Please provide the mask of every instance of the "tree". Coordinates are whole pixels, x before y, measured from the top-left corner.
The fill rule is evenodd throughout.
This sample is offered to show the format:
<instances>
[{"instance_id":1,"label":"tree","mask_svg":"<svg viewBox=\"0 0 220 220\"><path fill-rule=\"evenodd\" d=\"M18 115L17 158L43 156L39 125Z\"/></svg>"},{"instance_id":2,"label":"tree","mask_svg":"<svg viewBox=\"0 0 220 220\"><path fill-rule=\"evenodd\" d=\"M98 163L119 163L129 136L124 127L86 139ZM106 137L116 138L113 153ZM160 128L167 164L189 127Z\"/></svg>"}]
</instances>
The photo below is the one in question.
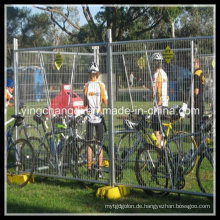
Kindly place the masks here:
<instances>
[{"instance_id":1,"label":"tree","mask_svg":"<svg viewBox=\"0 0 220 220\"><path fill-rule=\"evenodd\" d=\"M7 65L11 65L12 59L13 38L19 38L24 27L27 21L27 19L30 15L31 11L30 9L24 8L19 9L14 7L7 7Z\"/></svg>"},{"instance_id":2,"label":"tree","mask_svg":"<svg viewBox=\"0 0 220 220\"><path fill-rule=\"evenodd\" d=\"M171 34L172 38L175 38L175 24L174 22L176 18L180 15L183 9L180 7L170 7L172 8L167 8L164 10L164 14L163 19L164 20L166 24L171 25L171 31L172 29Z\"/></svg>"},{"instance_id":3,"label":"tree","mask_svg":"<svg viewBox=\"0 0 220 220\"><path fill-rule=\"evenodd\" d=\"M103 41L103 37L105 34L107 29L112 29L112 40L115 41L128 40L146 33L151 30L159 24L162 19L163 13L164 8L146 7L123 7L119 6L109 7L103 7L100 9L104 10L97 13L96 18L98 22L97 25L91 16L91 14L88 6L83 6L83 11L90 28L94 33L96 30L96 40Z\"/></svg>"},{"instance_id":4,"label":"tree","mask_svg":"<svg viewBox=\"0 0 220 220\"><path fill-rule=\"evenodd\" d=\"M79 39L85 42L85 39L82 39L83 34L85 34L85 38L92 39L96 42L105 41L106 30L110 28L112 29L112 40L115 41L125 40L137 37L144 35L158 25L163 18L163 13L166 8L160 7L129 7L125 6L123 7L119 6L109 7L101 7L101 12L100 10L94 18L91 14L89 7L85 5L86 6L82 6L83 12L88 24L87 26L80 27L78 23L70 18L69 7L66 13L64 13L63 8L51 7L44 7L34 6L37 8L45 11L50 12L52 21L57 25L70 36L75 37L79 34ZM63 21L62 22L53 15L58 14ZM66 26L67 22L72 29L71 32ZM133 30L132 28L136 26ZM75 33L73 31L74 29Z\"/></svg>"},{"instance_id":5,"label":"tree","mask_svg":"<svg viewBox=\"0 0 220 220\"><path fill-rule=\"evenodd\" d=\"M47 14L46 13L42 13L40 14L35 14L31 16L28 17L28 21L22 31L22 43L26 42L25 43L25 45L30 44L28 45L32 45L32 47L36 47L46 45L46 37L50 29L51 22Z\"/></svg>"},{"instance_id":6,"label":"tree","mask_svg":"<svg viewBox=\"0 0 220 220\"><path fill-rule=\"evenodd\" d=\"M210 36L214 34L213 32L213 28L214 8L212 7L185 7L182 14L180 15L178 19L178 24L179 22L177 33L179 37L201 36Z\"/></svg>"},{"instance_id":7,"label":"tree","mask_svg":"<svg viewBox=\"0 0 220 220\"><path fill-rule=\"evenodd\" d=\"M54 7L48 6L50 7L44 7L34 6L34 7L44 11L49 12L50 16L52 22L56 25L63 31L72 38L77 37L77 33L80 29L79 22L79 15L77 7L68 7L70 6L62 7ZM77 31L77 32L75 31L76 29Z\"/></svg>"}]
</instances>

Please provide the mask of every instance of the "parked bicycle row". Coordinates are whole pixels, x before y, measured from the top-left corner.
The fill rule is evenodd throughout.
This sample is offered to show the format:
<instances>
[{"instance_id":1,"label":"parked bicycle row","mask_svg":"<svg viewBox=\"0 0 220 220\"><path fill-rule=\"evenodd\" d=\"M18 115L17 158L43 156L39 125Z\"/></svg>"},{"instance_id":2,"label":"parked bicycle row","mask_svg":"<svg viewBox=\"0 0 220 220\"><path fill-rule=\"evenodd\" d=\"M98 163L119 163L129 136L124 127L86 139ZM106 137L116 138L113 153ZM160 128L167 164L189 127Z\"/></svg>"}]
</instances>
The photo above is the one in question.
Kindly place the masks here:
<instances>
[{"instance_id":1,"label":"parked bicycle row","mask_svg":"<svg viewBox=\"0 0 220 220\"><path fill-rule=\"evenodd\" d=\"M182 130L175 130L174 127L176 121L180 120L179 108L176 108L173 115L168 115L162 123L163 143L159 146L152 132L152 118L143 114L135 114L131 112L124 120L123 129L114 131L115 139L114 150L114 158L113 162L114 168L115 183L123 183L124 177L133 179L134 185L141 185L146 193L150 193L167 194L169 190L183 190L186 184L186 177L196 168L196 177L200 190L205 193L213 193L213 174L214 164L212 143L208 137L212 132L212 116L203 118L201 125L201 131L196 133L190 134ZM75 117L69 117L62 115L54 117L47 121L48 115L41 114L36 114L32 117L37 124L24 124L24 118L20 115L12 115L15 119L14 125L7 128L7 177L8 183L12 185L12 177L17 174L21 174L25 173L29 175L27 181L18 186L24 186L30 180L32 173L39 174L56 175L65 177L90 181L108 183L110 176L110 150L108 146L108 137L109 135L105 121L104 116L102 118L105 133L102 141L94 140L87 140L86 135L87 115L85 114ZM25 133L25 138L13 141L13 131L17 125L19 128L19 133ZM89 161L88 152L89 147L93 153L91 161ZM133 171L128 176L129 169ZM87 168L91 162L91 169ZM208 171L209 176L205 175ZM51 127L47 124L51 123Z\"/></svg>"}]
</instances>

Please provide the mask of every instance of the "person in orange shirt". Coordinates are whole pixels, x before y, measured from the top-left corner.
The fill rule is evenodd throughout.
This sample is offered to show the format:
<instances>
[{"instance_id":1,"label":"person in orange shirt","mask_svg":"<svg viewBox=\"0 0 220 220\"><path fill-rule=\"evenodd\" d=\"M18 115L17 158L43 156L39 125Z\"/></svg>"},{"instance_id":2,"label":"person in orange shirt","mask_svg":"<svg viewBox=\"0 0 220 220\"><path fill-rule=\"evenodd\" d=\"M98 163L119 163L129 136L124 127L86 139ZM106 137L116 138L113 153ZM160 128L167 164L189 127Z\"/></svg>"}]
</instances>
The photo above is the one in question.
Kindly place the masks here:
<instances>
[{"instance_id":1,"label":"person in orange shirt","mask_svg":"<svg viewBox=\"0 0 220 220\"><path fill-rule=\"evenodd\" d=\"M14 103L10 103L10 100L14 100L14 98L12 94L14 89L14 81L12 79L8 79L7 81L7 85L5 91L6 107L5 105L6 109L8 106L14 106Z\"/></svg>"},{"instance_id":2,"label":"person in orange shirt","mask_svg":"<svg viewBox=\"0 0 220 220\"><path fill-rule=\"evenodd\" d=\"M14 100L14 98L12 94L14 89L14 82L13 80L9 78L7 81L7 83L5 91L5 116L7 116L7 110L8 106L14 106L14 103L10 103L10 100Z\"/></svg>"}]
</instances>

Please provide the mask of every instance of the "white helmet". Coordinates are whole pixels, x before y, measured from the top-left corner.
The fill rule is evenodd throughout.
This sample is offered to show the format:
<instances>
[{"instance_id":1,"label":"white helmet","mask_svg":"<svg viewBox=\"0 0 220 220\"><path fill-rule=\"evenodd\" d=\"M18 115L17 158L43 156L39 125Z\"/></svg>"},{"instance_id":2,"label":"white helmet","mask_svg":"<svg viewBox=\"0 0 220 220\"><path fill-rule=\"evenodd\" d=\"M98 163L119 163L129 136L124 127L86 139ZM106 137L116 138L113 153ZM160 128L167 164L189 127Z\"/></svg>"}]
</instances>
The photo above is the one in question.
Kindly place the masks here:
<instances>
[{"instance_id":1,"label":"white helmet","mask_svg":"<svg viewBox=\"0 0 220 220\"><path fill-rule=\"evenodd\" d=\"M125 128L130 130L135 129L135 128L137 125L137 123L134 123L128 120L124 120L124 124Z\"/></svg>"},{"instance_id":2,"label":"white helmet","mask_svg":"<svg viewBox=\"0 0 220 220\"><path fill-rule=\"evenodd\" d=\"M98 66L95 62L91 62L91 64L90 64L88 69L88 73L94 73L99 72L99 70Z\"/></svg>"},{"instance_id":3,"label":"white helmet","mask_svg":"<svg viewBox=\"0 0 220 220\"><path fill-rule=\"evenodd\" d=\"M154 53L153 55L152 53L151 59L153 60L162 61L163 59L163 57L161 53Z\"/></svg>"}]
</instances>

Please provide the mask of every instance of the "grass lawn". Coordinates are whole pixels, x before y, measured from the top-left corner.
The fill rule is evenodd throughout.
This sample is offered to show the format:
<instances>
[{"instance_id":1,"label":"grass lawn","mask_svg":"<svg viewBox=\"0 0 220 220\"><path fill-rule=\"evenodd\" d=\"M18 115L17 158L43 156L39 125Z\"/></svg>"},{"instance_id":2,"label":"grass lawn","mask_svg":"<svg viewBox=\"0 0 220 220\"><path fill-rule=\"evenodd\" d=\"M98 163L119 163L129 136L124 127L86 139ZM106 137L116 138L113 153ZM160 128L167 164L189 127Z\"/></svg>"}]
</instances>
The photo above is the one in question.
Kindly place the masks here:
<instances>
[{"instance_id":1,"label":"grass lawn","mask_svg":"<svg viewBox=\"0 0 220 220\"><path fill-rule=\"evenodd\" d=\"M120 213L124 214L129 213L143 213L147 214L170 213L177 213L181 214L194 213L213 213L213 201L204 197L198 197L190 195L183 195L179 198L176 194L170 194L164 197L152 196L146 195L141 189L131 188L130 194L117 200L109 200L105 198L104 200L95 196L97 189L104 185L96 184L91 184L69 180L39 177L35 177L35 182L27 185L23 188L13 188L7 185L6 202L5 206L7 214L24 213L40 214L41 213L55 213L78 214L87 214Z\"/></svg>"}]
</instances>

